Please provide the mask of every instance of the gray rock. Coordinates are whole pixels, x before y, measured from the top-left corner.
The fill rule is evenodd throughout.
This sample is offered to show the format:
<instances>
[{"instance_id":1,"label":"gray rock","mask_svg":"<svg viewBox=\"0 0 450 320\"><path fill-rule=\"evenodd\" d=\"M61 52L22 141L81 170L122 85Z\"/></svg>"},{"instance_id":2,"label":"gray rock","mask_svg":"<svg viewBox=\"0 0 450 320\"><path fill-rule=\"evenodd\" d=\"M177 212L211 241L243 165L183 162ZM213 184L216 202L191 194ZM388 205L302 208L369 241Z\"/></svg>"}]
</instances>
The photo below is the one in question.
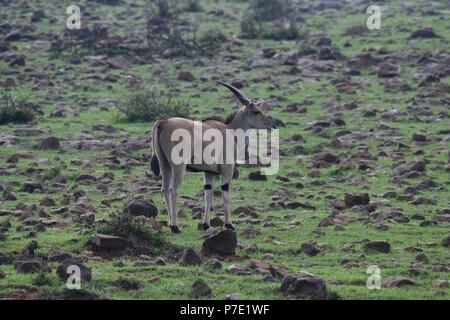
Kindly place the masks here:
<instances>
[{"instance_id":1,"label":"gray rock","mask_svg":"<svg viewBox=\"0 0 450 320\"><path fill-rule=\"evenodd\" d=\"M348 208L350 208L356 205L366 205L369 203L370 199L368 193L352 192L350 193L345 193L344 200L345 203Z\"/></svg>"},{"instance_id":2,"label":"gray rock","mask_svg":"<svg viewBox=\"0 0 450 320\"><path fill-rule=\"evenodd\" d=\"M61 145L60 146L60 141L55 137L47 137L49 138L45 138L41 141L40 146L39 148L42 150L55 150L60 149Z\"/></svg>"},{"instance_id":3,"label":"gray rock","mask_svg":"<svg viewBox=\"0 0 450 320\"><path fill-rule=\"evenodd\" d=\"M43 186L41 183L33 181L25 181L23 185L21 191L31 193L35 192L37 190L43 191Z\"/></svg>"},{"instance_id":4,"label":"gray rock","mask_svg":"<svg viewBox=\"0 0 450 320\"><path fill-rule=\"evenodd\" d=\"M406 277L400 276L390 276L382 281L382 287L389 288L394 287L398 287L408 285L415 285L415 282L411 279Z\"/></svg>"},{"instance_id":5,"label":"gray rock","mask_svg":"<svg viewBox=\"0 0 450 320\"><path fill-rule=\"evenodd\" d=\"M179 261L180 264L187 265L193 265L202 264L203 260L201 256L194 250L191 248L185 248Z\"/></svg>"},{"instance_id":6,"label":"gray rock","mask_svg":"<svg viewBox=\"0 0 450 320\"><path fill-rule=\"evenodd\" d=\"M236 232L232 230L223 230L209 237L203 242L202 248L204 254L235 255L235 249L237 245L237 241Z\"/></svg>"},{"instance_id":7,"label":"gray rock","mask_svg":"<svg viewBox=\"0 0 450 320\"><path fill-rule=\"evenodd\" d=\"M142 215L148 217L156 217L158 213L158 210L156 206L151 202L143 200L134 200L127 204L123 210L124 213L129 214L133 216L140 216Z\"/></svg>"},{"instance_id":8,"label":"gray rock","mask_svg":"<svg viewBox=\"0 0 450 320\"><path fill-rule=\"evenodd\" d=\"M17 199L16 195L12 192L8 191L4 191L2 196L2 200L5 201L16 201Z\"/></svg>"},{"instance_id":9,"label":"gray rock","mask_svg":"<svg viewBox=\"0 0 450 320\"><path fill-rule=\"evenodd\" d=\"M43 258L36 257L32 257L34 258L30 258L14 261L14 265L18 273L33 273L42 271L47 269L47 267L42 259Z\"/></svg>"},{"instance_id":10,"label":"gray rock","mask_svg":"<svg viewBox=\"0 0 450 320\"><path fill-rule=\"evenodd\" d=\"M365 251L374 251L379 252L386 253L390 252L390 246L389 242L382 240L374 240L366 242L363 246Z\"/></svg>"},{"instance_id":11,"label":"gray rock","mask_svg":"<svg viewBox=\"0 0 450 320\"><path fill-rule=\"evenodd\" d=\"M115 236L102 234L95 234L89 238L89 243L94 245L100 248L107 249L114 249L119 250L124 249L129 245L129 241L123 238Z\"/></svg>"},{"instance_id":12,"label":"gray rock","mask_svg":"<svg viewBox=\"0 0 450 320\"><path fill-rule=\"evenodd\" d=\"M315 256L319 253L319 249L312 243L307 241L301 244L300 252L305 254L311 257L314 256Z\"/></svg>"},{"instance_id":13,"label":"gray rock","mask_svg":"<svg viewBox=\"0 0 450 320\"><path fill-rule=\"evenodd\" d=\"M50 253L47 257L48 261L52 262L57 261L57 262L61 262L72 257L70 253L62 252L52 252L54 253Z\"/></svg>"},{"instance_id":14,"label":"gray rock","mask_svg":"<svg viewBox=\"0 0 450 320\"><path fill-rule=\"evenodd\" d=\"M227 294L224 298L224 300L239 300L238 296L236 294L232 293L231 294Z\"/></svg>"},{"instance_id":15,"label":"gray rock","mask_svg":"<svg viewBox=\"0 0 450 320\"><path fill-rule=\"evenodd\" d=\"M59 278L66 282L71 275L71 273L68 273L68 270L69 266L76 266L80 269L80 273L81 281L90 282L92 279L92 272L90 268L83 264L80 260L74 258L71 258L64 260L58 267L56 272Z\"/></svg>"},{"instance_id":16,"label":"gray rock","mask_svg":"<svg viewBox=\"0 0 450 320\"><path fill-rule=\"evenodd\" d=\"M212 294L212 290L207 283L203 280L197 280L193 283L192 288L192 292L194 296L200 297L204 297L209 296Z\"/></svg>"},{"instance_id":17,"label":"gray rock","mask_svg":"<svg viewBox=\"0 0 450 320\"><path fill-rule=\"evenodd\" d=\"M218 270L222 268L222 265L220 261L216 259L210 259L205 262L205 268L209 269L210 270Z\"/></svg>"},{"instance_id":18,"label":"gray rock","mask_svg":"<svg viewBox=\"0 0 450 320\"><path fill-rule=\"evenodd\" d=\"M196 80L194 76L191 72L187 71L181 71L180 73L179 71L178 78L176 79L183 81L192 82Z\"/></svg>"},{"instance_id":19,"label":"gray rock","mask_svg":"<svg viewBox=\"0 0 450 320\"><path fill-rule=\"evenodd\" d=\"M299 273L288 275L283 278L281 283L280 292L286 294L294 295L302 298L323 299L327 299L327 293L326 284L324 280L314 275L307 272L299 272Z\"/></svg>"},{"instance_id":20,"label":"gray rock","mask_svg":"<svg viewBox=\"0 0 450 320\"><path fill-rule=\"evenodd\" d=\"M446 247L450 247L450 235L447 235L447 236L443 238L442 242L442 246Z\"/></svg>"}]
</instances>

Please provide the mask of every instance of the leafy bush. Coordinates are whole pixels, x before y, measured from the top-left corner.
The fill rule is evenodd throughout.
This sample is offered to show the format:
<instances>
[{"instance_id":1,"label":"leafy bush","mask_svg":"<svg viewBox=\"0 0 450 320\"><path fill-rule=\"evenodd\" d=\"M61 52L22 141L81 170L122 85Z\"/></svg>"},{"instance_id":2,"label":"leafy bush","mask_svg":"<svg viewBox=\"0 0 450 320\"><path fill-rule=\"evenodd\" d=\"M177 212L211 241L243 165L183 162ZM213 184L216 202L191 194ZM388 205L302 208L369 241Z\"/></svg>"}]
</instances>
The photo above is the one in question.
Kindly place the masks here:
<instances>
[{"instance_id":1,"label":"leafy bush","mask_svg":"<svg viewBox=\"0 0 450 320\"><path fill-rule=\"evenodd\" d=\"M267 39L280 40L295 40L300 38L301 34L299 28L297 24L294 20L288 20L284 21L279 21L274 24L272 28L268 28L266 31L262 32L262 37Z\"/></svg>"},{"instance_id":2,"label":"leafy bush","mask_svg":"<svg viewBox=\"0 0 450 320\"><path fill-rule=\"evenodd\" d=\"M241 32L243 37L248 38L261 38L277 40L295 40L301 38L302 36L298 22L299 19L296 8L292 0L252 0L241 21Z\"/></svg>"},{"instance_id":3,"label":"leafy bush","mask_svg":"<svg viewBox=\"0 0 450 320\"><path fill-rule=\"evenodd\" d=\"M138 89L125 96L123 100L118 104L119 114L119 118L129 122L152 122L163 118L179 116L180 117L188 117L190 109L188 102L179 100L174 102L171 95L162 91Z\"/></svg>"},{"instance_id":4,"label":"leafy bush","mask_svg":"<svg viewBox=\"0 0 450 320\"><path fill-rule=\"evenodd\" d=\"M187 0L186 3L185 10L188 12L199 12L203 10L201 5L200 4L199 0Z\"/></svg>"},{"instance_id":5,"label":"leafy bush","mask_svg":"<svg viewBox=\"0 0 450 320\"><path fill-rule=\"evenodd\" d=\"M53 284L53 280L48 275L48 273L41 272L37 274L37 275L32 281L32 283L33 285L41 287L42 286L50 286Z\"/></svg>"},{"instance_id":6,"label":"leafy bush","mask_svg":"<svg viewBox=\"0 0 450 320\"><path fill-rule=\"evenodd\" d=\"M6 83L1 87L0 110L0 125L11 123L26 123L34 120L35 116L35 112L27 101L13 85ZM12 93L15 91L15 94Z\"/></svg>"},{"instance_id":7,"label":"leafy bush","mask_svg":"<svg viewBox=\"0 0 450 320\"><path fill-rule=\"evenodd\" d=\"M109 220L97 228L98 233L117 236L129 240L132 244L132 250L137 254L145 253L146 254L159 254L169 249L170 246L163 233L152 228L143 221L138 219L135 219L127 215L114 214Z\"/></svg>"},{"instance_id":8,"label":"leafy bush","mask_svg":"<svg viewBox=\"0 0 450 320\"><path fill-rule=\"evenodd\" d=\"M255 19L259 21L272 21L280 18L288 14L290 9L291 9L290 0L252 0L250 3L250 9L252 12Z\"/></svg>"},{"instance_id":9,"label":"leafy bush","mask_svg":"<svg viewBox=\"0 0 450 320\"><path fill-rule=\"evenodd\" d=\"M163 18L168 18L172 17L172 14L171 5L168 0L152 0L152 2L156 4L158 11L158 15Z\"/></svg>"}]
</instances>

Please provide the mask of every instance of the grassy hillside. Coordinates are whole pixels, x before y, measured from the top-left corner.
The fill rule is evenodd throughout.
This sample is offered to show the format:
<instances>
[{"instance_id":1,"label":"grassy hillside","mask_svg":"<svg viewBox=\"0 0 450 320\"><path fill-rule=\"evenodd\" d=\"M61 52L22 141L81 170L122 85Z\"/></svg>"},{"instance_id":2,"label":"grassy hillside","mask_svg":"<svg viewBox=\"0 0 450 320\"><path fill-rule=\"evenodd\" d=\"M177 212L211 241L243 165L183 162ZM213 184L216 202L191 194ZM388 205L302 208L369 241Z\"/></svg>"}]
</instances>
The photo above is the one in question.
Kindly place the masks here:
<instances>
[{"instance_id":1,"label":"grassy hillside","mask_svg":"<svg viewBox=\"0 0 450 320\"><path fill-rule=\"evenodd\" d=\"M119 1L114 5L93 1L82 1L82 29L106 28L108 37L97 36L90 44L65 29L67 1L6 1L0 8L0 63L2 90L35 111L32 122L0 124L0 231L0 298L25 298L57 297L67 286L56 273L59 262L46 262L52 272L20 273L14 265L32 240L38 242L34 255L45 258L53 252L64 252L80 259L92 270L92 280L81 287L98 297L113 299L191 299L193 281L203 279L212 289L211 299L222 299L233 292L241 299L292 299L279 293L280 280L267 277L268 270L241 275L226 270L233 264L246 268L253 258L282 267L289 273L308 271L327 281L327 289L342 299L450 299L450 290L434 281L450 279L449 229L450 55L448 1L408 1L382 1L381 30L366 29L366 1L301 1L292 16L297 31L293 40L274 39L261 33L279 29L274 21L257 21L257 38L246 37L240 26L250 13L248 1L191 1L200 7L182 2L170 6L175 27L183 32L185 45L164 42L154 18L159 11L150 1ZM225 116L238 106L235 98L215 83L216 79L236 83L247 96L267 100L266 113L286 123L280 130L281 144L280 172L264 181L251 181L247 175L258 168L241 165L239 178L231 183L230 208L254 205L253 215L232 213L239 243L235 256L220 258L222 267L213 271L204 264L186 267L178 262L182 247L201 251L204 233L196 228L200 220L192 218L192 207L203 206L203 174L187 173L181 191L181 234L173 235L165 225L157 235L169 246L154 253L106 257L91 251L87 240L131 199L153 200L158 210L157 222L168 221L159 181L150 174L151 134L152 122L127 122L117 108L137 88L158 92L190 105L190 116L196 120L214 115ZM390 276L405 276L415 284L370 291L366 285L369 265L379 265L383 281ZM371 204L342 208L343 197L350 192L366 192ZM390 253L365 252L366 240L384 240L390 243ZM313 257L299 251L304 241L312 241L319 253ZM315 210L289 209L284 206L295 201L314 206ZM56 137L60 145L48 150L40 144L48 137ZM28 180L42 185L34 193L22 188ZM325 151L337 157L335 162L320 161ZM166 264L138 263L162 256ZM180 72L191 72L193 81L180 80ZM220 213L220 193L215 196L215 212ZM212 39L213 46L201 46L200 39ZM195 33L197 47L190 47L190 39ZM217 180L213 190L221 190ZM143 223L150 229L151 220ZM8 199L11 191L15 200ZM93 176L86 180L81 175Z\"/></svg>"}]
</instances>

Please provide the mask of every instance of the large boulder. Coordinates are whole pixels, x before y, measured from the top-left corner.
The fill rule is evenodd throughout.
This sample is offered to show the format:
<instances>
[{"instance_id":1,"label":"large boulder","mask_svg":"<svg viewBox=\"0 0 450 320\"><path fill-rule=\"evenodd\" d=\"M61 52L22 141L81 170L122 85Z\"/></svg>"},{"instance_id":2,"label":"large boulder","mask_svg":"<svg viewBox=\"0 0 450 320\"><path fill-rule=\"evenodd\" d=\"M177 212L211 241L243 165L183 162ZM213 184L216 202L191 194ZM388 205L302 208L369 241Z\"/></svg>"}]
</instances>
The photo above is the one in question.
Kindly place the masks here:
<instances>
[{"instance_id":1,"label":"large boulder","mask_svg":"<svg viewBox=\"0 0 450 320\"><path fill-rule=\"evenodd\" d=\"M310 273L306 272L300 272L285 276L282 280L280 289L280 293L294 295L298 297L312 299L327 299L327 293L326 284L324 280Z\"/></svg>"},{"instance_id":2,"label":"large boulder","mask_svg":"<svg viewBox=\"0 0 450 320\"><path fill-rule=\"evenodd\" d=\"M235 254L235 249L237 245L237 241L236 232L232 230L223 230L209 237L204 241L202 246L204 255L205 254L233 255Z\"/></svg>"}]
</instances>

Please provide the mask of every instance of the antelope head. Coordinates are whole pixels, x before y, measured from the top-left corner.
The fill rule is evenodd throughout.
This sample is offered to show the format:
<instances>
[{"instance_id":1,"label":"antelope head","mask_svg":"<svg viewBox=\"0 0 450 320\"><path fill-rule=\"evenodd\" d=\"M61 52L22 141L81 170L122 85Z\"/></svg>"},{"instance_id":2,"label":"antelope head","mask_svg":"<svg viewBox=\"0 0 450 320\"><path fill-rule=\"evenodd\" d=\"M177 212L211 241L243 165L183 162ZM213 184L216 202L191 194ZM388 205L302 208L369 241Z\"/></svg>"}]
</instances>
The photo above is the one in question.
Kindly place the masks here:
<instances>
[{"instance_id":1,"label":"antelope head","mask_svg":"<svg viewBox=\"0 0 450 320\"><path fill-rule=\"evenodd\" d=\"M228 88L239 100L244 106L238 110L235 116L235 120L237 123L237 127L249 129L268 129L275 128L276 122L274 119L264 114L259 107L264 101L260 101L246 98L240 90L231 85L224 83L218 81L218 83Z\"/></svg>"}]
</instances>

